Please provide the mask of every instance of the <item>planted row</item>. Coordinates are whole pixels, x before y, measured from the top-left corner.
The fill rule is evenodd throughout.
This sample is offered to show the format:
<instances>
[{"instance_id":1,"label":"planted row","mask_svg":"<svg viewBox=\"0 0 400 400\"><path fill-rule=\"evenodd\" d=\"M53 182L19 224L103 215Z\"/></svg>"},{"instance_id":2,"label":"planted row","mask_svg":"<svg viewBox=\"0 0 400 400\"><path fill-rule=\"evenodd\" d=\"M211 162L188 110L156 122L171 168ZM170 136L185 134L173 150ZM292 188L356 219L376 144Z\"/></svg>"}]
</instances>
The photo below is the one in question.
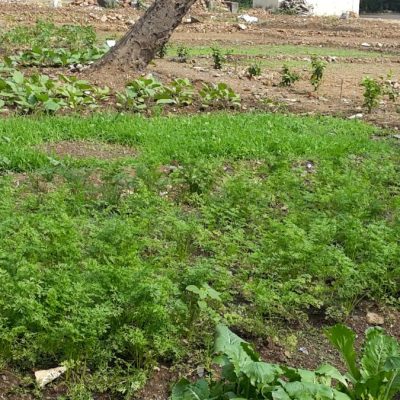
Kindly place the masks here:
<instances>
[{"instance_id":1,"label":"planted row","mask_svg":"<svg viewBox=\"0 0 400 400\"><path fill-rule=\"evenodd\" d=\"M63 109L71 109L75 110L82 107L96 108L104 104L111 95L109 88L98 87L78 78L59 75L59 79L53 79L46 75L36 74L28 76L10 66L3 65L0 69L0 110L13 110L22 113L42 112L56 112ZM201 90L197 91L188 79L176 79L169 85L164 85L151 76L147 76L131 81L123 92L115 93L117 107L122 110L140 112L156 106L172 105L178 107L188 106L196 102L200 102L203 108L212 107L222 109L240 107L240 96L233 91L228 85L221 83L214 85L204 84Z\"/></svg>"}]
</instances>

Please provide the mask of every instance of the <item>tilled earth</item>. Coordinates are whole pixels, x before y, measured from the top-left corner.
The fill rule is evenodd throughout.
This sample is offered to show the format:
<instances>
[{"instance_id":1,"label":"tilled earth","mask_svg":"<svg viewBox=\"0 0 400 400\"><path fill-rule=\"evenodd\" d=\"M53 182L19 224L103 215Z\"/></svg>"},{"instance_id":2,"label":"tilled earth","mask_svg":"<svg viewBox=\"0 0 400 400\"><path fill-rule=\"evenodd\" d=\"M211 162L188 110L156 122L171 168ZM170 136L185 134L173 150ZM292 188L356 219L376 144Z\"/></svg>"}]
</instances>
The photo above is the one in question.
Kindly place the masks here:
<instances>
[{"instance_id":1,"label":"tilled earth","mask_svg":"<svg viewBox=\"0 0 400 400\"><path fill-rule=\"evenodd\" d=\"M171 54L162 60L157 59L147 70L166 81L176 77L189 78L199 84L203 82L226 82L243 97L247 108L265 108L262 104L268 103L268 109L310 114L328 114L349 117L363 113L363 119L385 126L396 128L400 125L399 106L384 100L378 109L368 116L362 108L363 101L360 83L364 76L381 77L391 73L395 79L400 76L400 21L395 19L352 19L344 20L332 17L316 18L276 15L260 10L250 10L250 14L258 17L259 24L240 26L235 14L198 12L202 8L196 7L192 15L202 22L181 24L170 41L174 45L183 45L189 48L219 46L223 49L233 48L234 52L222 70L217 71L213 69L210 55L192 55L187 63L177 63ZM4 30L10 27L22 24L31 24L40 19L51 20L57 23L90 24L95 27L100 38L121 37L140 16L141 12L130 7L109 10L93 6L68 6L57 9L34 5L0 3L0 29ZM309 82L310 70L310 55L309 48L323 51L328 64L322 86L315 94ZM111 70L107 76L91 76L90 71L85 71L84 77L120 90L132 76ZM303 79L292 88L279 87L281 67L286 62L293 63ZM253 63L261 63L262 76L250 79L246 75L246 69ZM294 55L288 51L268 53L268 46L295 46L299 49ZM249 55L235 55L235 49L245 49Z\"/></svg>"}]
</instances>

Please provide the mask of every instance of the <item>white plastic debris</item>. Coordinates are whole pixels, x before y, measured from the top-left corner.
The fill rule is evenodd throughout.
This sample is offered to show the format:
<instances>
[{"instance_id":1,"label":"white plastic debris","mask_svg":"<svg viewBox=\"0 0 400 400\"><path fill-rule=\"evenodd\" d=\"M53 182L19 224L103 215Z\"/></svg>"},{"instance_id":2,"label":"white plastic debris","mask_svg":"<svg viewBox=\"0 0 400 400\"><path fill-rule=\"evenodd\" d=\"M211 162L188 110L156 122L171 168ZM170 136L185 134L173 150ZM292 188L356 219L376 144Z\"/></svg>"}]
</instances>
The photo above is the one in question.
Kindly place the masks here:
<instances>
[{"instance_id":1,"label":"white plastic debris","mask_svg":"<svg viewBox=\"0 0 400 400\"><path fill-rule=\"evenodd\" d=\"M45 386L53 381L59 377L64 373L66 372L66 368L64 367L59 367L55 368L51 368L53 369L35 371L35 375L36 381L38 385L40 388L44 388Z\"/></svg>"},{"instance_id":2,"label":"white plastic debris","mask_svg":"<svg viewBox=\"0 0 400 400\"><path fill-rule=\"evenodd\" d=\"M116 40L112 40L108 39L110 40L106 40L106 43L109 48L114 47L116 44Z\"/></svg>"},{"instance_id":3,"label":"white plastic debris","mask_svg":"<svg viewBox=\"0 0 400 400\"><path fill-rule=\"evenodd\" d=\"M250 24L252 23L256 23L258 22L258 18L253 16L251 16L247 14L244 14L237 17L239 18L237 19L241 20L245 21L245 22Z\"/></svg>"}]
</instances>

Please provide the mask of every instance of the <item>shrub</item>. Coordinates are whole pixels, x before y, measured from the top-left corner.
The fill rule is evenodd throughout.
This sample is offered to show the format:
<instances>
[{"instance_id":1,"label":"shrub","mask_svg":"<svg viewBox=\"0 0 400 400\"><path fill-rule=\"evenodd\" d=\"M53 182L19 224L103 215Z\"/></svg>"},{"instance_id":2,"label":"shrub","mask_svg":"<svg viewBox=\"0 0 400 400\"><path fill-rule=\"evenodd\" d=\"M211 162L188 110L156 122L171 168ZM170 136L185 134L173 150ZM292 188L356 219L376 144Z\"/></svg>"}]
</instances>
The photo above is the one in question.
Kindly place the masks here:
<instances>
[{"instance_id":1,"label":"shrub","mask_svg":"<svg viewBox=\"0 0 400 400\"><path fill-rule=\"evenodd\" d=\"M251 64L253 65L249 66L247 71L249 76L252 77L256 76L260 76L262 72L260 64Z\"/></svg>"},{"instance_id":2,"label":"shrub","mask_svg":"<svg viewBox=\"0 0 400 400\"><path fill-rule=\"evenodd\" d=\"M280 86L286 87L290 87L294 85L298 80L299 82L300 76L295 72L290 70L289 65L285 64L282 69L281 76L281 81Z\"/></svg>"},{"instance_id":3,"label":"shrub","mask_svg":"<svg viewBox=\"0 0 400 400\"><path fill-rule=\"evenodd\" d=\"M185 46L182 45L178 47L177 50L178 61L182 63L186 63L189 56L189 49Z\"/></svg>"},{"instance_id":4,"label":"shrub","mask_svg":"<svg viewBox=\"0 0 400 400\"><path fill-rule=\"evenodd\" d=\"M217 70L218 70L222 69L223 65L226 60L225 56L222 54L222 50L216 47L212 47L214 48L211 48L212 54L213 64L213 68Z\"/></svg>"},{"instance_id":5,"label":"shrub","mask_svg":"<svg viewBox=\"0 0 400 400\"><path fill-rule=\"evenodd\" d=\"M317 91L321 85L325 69L326 69L327 64L317 56L313 56L311 60L312 74L310 79L311 83L313 86L315 91Z\"/></svg>"},{"instance_id":6,"label":"shrub","mask_svg":"<svg viewBox=\"0 0 400 400\"><path fill-rule=\"evenodd\" d=\"M365 106L370 114L374 108L375 108L379 105L379 101L383 93L383 89L381 83L376 80L372 78L367 77L363 79L361 84L364 88L364 94L363 92L364 100L364 108Z\"/></svg>"},{"instance_id":7,"label":"shrub","mask_svg":"<svg viewBox=\"0 0 400 400\"><path fill-rule=\"evenodd\" d=\"M219 108L223 108L240 107L241 101L240 96L230 87L224 83L219 83L217 84L203 84L203 88L199 93L204 107L213 106Z\"/></svg>"}]
</instances>

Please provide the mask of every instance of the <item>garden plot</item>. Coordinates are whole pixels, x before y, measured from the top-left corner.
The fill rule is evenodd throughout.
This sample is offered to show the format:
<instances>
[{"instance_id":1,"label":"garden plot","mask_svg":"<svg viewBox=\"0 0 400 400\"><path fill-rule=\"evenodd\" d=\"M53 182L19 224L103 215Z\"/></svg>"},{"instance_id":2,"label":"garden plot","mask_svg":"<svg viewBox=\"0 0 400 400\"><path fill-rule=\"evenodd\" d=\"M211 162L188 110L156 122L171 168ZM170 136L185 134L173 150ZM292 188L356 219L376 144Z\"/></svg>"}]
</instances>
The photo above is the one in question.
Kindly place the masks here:
<instances>
[{"instance_id":1,"label":"garden plot","mask_svg":"<svg viewBox=\"0 0 400 400\"><path fill-rule=\"evenodd\" d=\"M399 340L399 139L395 131L382 129L382 125L398 127L399 32L389 22L287 17L255 12L261 23L241 29L231 14L205 14L203 23L181 26L142 76L124 76L113 70L109 76L93 76L87 67L105 52L105 39L119 39L138 12L130 9L106 10L72 6L59 10L3 4L1 13L0 134L0 399L121 399L168 400L173 383L185 376L192 382L202 377L210 378L203 388L220 377L212 365L215 327L222 322L254 345L265 361L313 370L306 372L286 370L284 382L290 376L322 378L313 371L326 362L344 372L345 366L329 345L323 330L342 320L359 334L355 345L359 352L366 328L377 324ZM65 367L67 372L42 390L34 382L34 371ZM187 381L180 381L182 390L193 389ZM273 380L276 384L281 371L274 368ZM246 356L259 357L246 345ZM396 358L384 367L391 373ZM380 127L359 120L379 123Z\"/></svg>"}]
</instances>

